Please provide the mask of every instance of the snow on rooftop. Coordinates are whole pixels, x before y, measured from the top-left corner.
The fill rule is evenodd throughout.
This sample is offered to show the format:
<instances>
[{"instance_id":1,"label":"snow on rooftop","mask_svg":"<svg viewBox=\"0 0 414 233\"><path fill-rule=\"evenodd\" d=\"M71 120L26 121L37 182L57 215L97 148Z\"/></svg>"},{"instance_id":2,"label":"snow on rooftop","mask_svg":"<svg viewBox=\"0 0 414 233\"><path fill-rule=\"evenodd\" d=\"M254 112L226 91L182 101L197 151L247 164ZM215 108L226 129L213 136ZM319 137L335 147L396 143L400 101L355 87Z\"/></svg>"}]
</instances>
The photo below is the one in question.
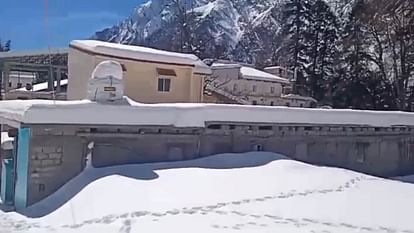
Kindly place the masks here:
<instances>
[{"instance_id":1,"label":"snow on rooftop","mask_svg":"<svg viewBox=\"0 0 414 233\"><path fill-rule=\"evenodd\" d=\"M362 125L376 127L386 127L396 125L414 125L414 114L404 112L374 111L327 109L315 109L283 107L231 105L191 103L157 104L140 104L127 99L127 105L118 105L100 104L86 100L78 101L29 100L20 100L0 101L0 119L33 124L72 124L133 125L170 125L178 127L204 127L207 122L250 122L263 123L306 124L353 125Z\"/></svg>"},{"instance_id":2,"label":"snow on rooftop","mask_svg":"<svg viewBox=\"0 0 414 233\"><path fill-rule=\"evenodd\" d=\"M9 137L8 132L1 132L1 148L4 150L9 150L13 149L13 143L14 139L13 137Z\"/></svg>"},{"instance_id":3,"label":"snow on rooftop","mask_svg":"<svg viewBox=\"0 0 414 233\"><path fill-rule=\"evenodd\" d=\"M239 68L243 67L239 64L235 63L213 63L212 65L212 69L219 68L217 69L235 68Z\"/></svg>"},{"instance_id":4,"label":"snow on rooftop","mask_svg":"<svg viewBox=\"0 0 414 233\"><path fill-rule=\"evenodd\" d=\"M226 233L230 232L249 233L282 232L294 233L315 232L355 233L360 232L369 233L394 232L409 233L414 232L414 222L411 214L414 207L414 185L370 176L342 169L313 166L287 159L281 155L261 152L242 154L225 154L189 161L165 163L130 165L102 168L89 168L68 183L53 195L21 212L27 216L14 213L5 213L0 210L0 232L47 233L51 232L68 233L81 233L100 232L104 233L173 232Z\"/></svg>"},{"instance_id":5,"label":"snow on rooftop","mask_svg":"<svg viewBox=\"0 0 414 233\"><path fill-rule=\"evenodd\" d=\"M15 90L19 91L32 91L30 92L46 91L48 88L48 82L44 82L42 83L34 84L31 90L27 90L26 87L23 87ZM61 80L60 83L61 86L64 86L68 84L68 79L63 79L65 80ZM57 81L54 81L54 86L56 87L57 85Z\"/></svg>"},{"instance_id":6,"label":"snow on rooftop","mask_svg":"<svg viewBox=\"0 0 414 233\"><path fill-rule=\"evenodd\" d=\"M289 80L280 77L254 68L245 66L242 66L240 70L241 73L244 78L249 79L258 80L271 81L278 82L286 84L290 84Z\"/></svg>"},{"instance_id":7,"label":"snow on rooftop","mask_svg":"<svg viewBox=\"0 0 414 233\"><path fill-rule=\"evenodd\" d=\"M9 75L9 79L27 79L34 80L36 78L36 74L35 73L27 72L11 71Z\"/></svg>"},{"instance_id":8,"label":"snow on rooftop","mask_svg":"<svg viewBox=\"0 0 414 233\"><path fill-rule=\"evenodd\" d=\"M127 45L105 42L93 40L74 40L69 44L73 47L87 50L91 52L111 56L116 56L140 60L150 61L173 64L190 65L195 67L195 73L211 74L210 68L201 60L196 56L192 54L188 54L165 51L146 47Z\"/></svg>"}]
</instances>

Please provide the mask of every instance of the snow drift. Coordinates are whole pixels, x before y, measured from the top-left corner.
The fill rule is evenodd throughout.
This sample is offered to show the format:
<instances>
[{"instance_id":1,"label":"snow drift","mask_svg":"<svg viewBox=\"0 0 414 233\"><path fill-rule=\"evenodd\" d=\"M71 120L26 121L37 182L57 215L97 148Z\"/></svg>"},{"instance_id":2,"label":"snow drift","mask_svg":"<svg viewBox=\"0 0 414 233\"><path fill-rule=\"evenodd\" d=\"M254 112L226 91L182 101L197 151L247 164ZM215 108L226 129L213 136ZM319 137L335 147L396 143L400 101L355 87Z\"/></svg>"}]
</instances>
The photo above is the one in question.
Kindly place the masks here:
<instances>
[{"instance_id":1,"label":"snow drift","mask_svg":"<svg viewBox=\"0 0 414 233\"><path fill-rule=\"evenodd\" d=\"M130 232L296 232L414 232L414 223L410 214L414 206L414 185L381 179L341 169L313 166L290 160L277 154L256 152L244 154L225 154L191 161L167 163L133 165L96 169L89 169L71 181L55 194L43 201L27 209L24 214L29 216L48 209L77 189L73 196L45 216L32 219L13 213L0 213L0 232Z\"/></svg>"}]
</instances>

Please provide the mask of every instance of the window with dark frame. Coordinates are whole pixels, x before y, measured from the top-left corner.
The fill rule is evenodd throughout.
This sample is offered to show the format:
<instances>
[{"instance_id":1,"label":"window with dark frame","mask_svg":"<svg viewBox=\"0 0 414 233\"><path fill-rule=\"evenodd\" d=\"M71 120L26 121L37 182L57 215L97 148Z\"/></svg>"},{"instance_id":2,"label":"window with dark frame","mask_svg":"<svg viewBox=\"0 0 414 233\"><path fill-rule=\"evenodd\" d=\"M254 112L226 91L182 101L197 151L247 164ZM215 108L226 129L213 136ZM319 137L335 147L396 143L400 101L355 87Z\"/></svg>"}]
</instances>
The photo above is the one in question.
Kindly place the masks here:
<instances>
[{"instance_id":1,"label":"window with dark frame","mask_svg":"<svg viewBox=\"0 0 414 233\"><path fill-rule=\"evenodd\" d=\"M159 78L158 81L158 91L161 92L169 92L170 90L171 83L171 79L167 78Z\"/></svg>"}]
</instances>

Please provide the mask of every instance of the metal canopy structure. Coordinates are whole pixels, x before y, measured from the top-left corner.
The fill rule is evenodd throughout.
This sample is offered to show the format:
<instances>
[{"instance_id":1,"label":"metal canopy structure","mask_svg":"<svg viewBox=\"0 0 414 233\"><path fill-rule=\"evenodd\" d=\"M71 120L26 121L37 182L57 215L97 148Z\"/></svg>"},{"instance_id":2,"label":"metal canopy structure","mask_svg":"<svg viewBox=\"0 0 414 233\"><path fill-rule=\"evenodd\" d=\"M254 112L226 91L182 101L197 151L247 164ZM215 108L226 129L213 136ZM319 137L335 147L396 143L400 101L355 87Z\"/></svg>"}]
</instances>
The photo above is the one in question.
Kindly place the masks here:
<instances>
[{"instance_id":1,"label":"metal canopy structure","mask_svg":"<svg viewBox=\"0 0 414 233\"><path fill-rule=\"evenodd\" d=\"M56 49L48 50L28 51L6 52L0 52L0 63L5 61L22 63L37 64L50 64L49 60L52 60L52 65L58 65L67 66L68 56L69 49L66 48L62 49Z\"/></svg>"},{"instance_id":2,"label":"metal canopy structure","mask_svg":"<svg viewBox=\"0 0 414 233\"><path fill-rule=\"evenodd\" d=\"M9 83L10 72L12 71L29 72L36 73L39 78L40 74L45 75L49 84L47 89L54 92L54 81L57 81L57 92L60 92L60 82L62 75L67 75L68 70L67 66L69 49L65 48L66 49L57 49L47 50L31 51L9 52L0 52L0 80L2 93L1 98L4 99L10 90L8 83Z\"/></svg>"}]
</instances>

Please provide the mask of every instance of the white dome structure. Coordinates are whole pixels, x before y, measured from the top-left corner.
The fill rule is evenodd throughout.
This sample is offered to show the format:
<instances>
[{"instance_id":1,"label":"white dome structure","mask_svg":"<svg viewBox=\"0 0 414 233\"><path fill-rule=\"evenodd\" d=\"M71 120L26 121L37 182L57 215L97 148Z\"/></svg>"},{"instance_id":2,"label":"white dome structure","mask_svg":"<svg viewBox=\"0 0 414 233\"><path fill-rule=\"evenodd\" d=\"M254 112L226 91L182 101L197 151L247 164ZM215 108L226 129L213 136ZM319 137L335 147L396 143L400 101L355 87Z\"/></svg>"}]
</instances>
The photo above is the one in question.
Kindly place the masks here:
<instances>
[{"instance_id":1,"label":"white dome structure","mask_svg":"<svg viewBox=\"0 0 414 233\"><path fill-rule=\"evenodd\" d=\"M124 91L123 72L121 64L115 61L108 60L110 61L104 61L97 65L90 78L88 84L88 100L95 101L101 103L111 103L123 99Z\"/></svg>"}]
</instances>

